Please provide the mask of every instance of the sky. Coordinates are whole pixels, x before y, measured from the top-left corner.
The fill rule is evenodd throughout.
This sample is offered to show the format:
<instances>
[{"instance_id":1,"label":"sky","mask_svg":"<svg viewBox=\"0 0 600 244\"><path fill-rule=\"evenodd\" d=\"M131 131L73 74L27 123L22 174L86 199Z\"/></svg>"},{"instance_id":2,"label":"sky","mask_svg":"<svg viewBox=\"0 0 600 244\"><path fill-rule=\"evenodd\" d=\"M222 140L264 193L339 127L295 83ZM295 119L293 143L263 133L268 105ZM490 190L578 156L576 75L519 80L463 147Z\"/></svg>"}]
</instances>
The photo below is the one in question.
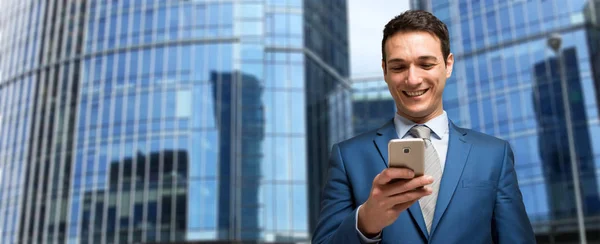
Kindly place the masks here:
<instances>
[{"instance_id":1,"label":"sky","mask_svg":"<svg viewBox=\"0 0 600 244\"><path fill-rule=\"evenodd\" d=\"M382 76L381 65L381 43L383 28L387 22L397 15L409 9L409 0L348 0L350 47L351 78L361 77Z\"/></svg>"}]
</instances>

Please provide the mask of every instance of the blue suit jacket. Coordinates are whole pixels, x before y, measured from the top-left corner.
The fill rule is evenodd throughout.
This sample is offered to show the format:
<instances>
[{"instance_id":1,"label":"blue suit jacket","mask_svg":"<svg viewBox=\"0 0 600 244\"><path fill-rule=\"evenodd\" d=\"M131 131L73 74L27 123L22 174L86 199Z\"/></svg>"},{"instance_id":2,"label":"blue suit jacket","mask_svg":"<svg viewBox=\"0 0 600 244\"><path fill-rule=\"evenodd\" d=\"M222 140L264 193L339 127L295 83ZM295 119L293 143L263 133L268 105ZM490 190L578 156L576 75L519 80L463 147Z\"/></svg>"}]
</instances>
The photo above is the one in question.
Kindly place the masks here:
<instances>
[{"instance_id":1,"label":"blue suit jacket","mask_svg":"<svg viewBox=\"0 0 600 244\"><path fill-rule=\"evenodd\" d=\"M397 221L382 230L382 243L493 243L535 243L535 237L523 203L514 168L513 154L509 144L503 140L467 129L459 128L449 121L449 146L430 235L427 231L418 202L400 214ZM324 188L320 219L313 236L313 243L340 243L345 244L360 243L361 239L355 227L357 207L368 199L374 177L387 167L388 144L390 140L398 137L392 120L381 128L334 145L332 150L327 182Z\"/></svg>"}]
</instances>

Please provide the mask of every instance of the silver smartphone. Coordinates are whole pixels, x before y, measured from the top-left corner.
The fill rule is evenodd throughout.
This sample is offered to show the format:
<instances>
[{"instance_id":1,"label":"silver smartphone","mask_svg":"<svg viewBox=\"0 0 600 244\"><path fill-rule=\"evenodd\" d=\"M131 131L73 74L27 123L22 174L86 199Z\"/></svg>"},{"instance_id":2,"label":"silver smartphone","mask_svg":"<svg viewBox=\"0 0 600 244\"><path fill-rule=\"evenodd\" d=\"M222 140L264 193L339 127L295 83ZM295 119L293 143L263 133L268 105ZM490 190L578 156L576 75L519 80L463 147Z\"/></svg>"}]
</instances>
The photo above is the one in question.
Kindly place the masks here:
<instances>
[{"instance_id":1,"label":"silver smartphone","mask_svg":"<svg viewBox=\"0 0 600 244\"><path fill-rule=\"evenodd\" d=\"M388 167L402 167L411 169L415 172L415 177L420 176L424 174L424 160L425 144L423 139L417 138L408 138L404 139L392 139L388 144Z\"/></svg>"}]
</instances>

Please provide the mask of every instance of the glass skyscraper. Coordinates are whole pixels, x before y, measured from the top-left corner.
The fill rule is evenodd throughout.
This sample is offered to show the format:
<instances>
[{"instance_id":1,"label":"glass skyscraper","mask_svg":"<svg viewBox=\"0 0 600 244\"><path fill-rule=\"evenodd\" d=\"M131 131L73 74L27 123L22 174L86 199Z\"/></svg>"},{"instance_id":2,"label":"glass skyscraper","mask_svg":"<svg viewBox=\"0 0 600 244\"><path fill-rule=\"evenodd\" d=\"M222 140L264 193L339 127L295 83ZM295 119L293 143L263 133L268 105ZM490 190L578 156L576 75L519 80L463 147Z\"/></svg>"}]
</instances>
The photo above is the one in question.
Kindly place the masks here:
<instances>
[{"instance_id":1,"label":"glass skyscraper","mask_svg":"<svg viewBox=\"0 0 600 244\"><path fill-rule=\"evenodd\" d=\"M319 209L320 191L331 144L350 135L350 97L346 0L190 1L135 0L113 1L81 0L50 1L30 0L7 0L0 3L0 169L0 243L117 243L206 240L235 240L292 242L309 240Z\"/></svg>"},{"instance_id":2,"label":"glass skyscraper","mask_svg":"<svg viewBox=\"0 0 600 244\"><path fill-rule=\"evenodd\" d=\"M510 142L515 156L515 165L526 208L540 243L570 243L579 240L577 211L579 207L583 214L587 241L600 242L600 200L599 196L600 170L600 126L598 114L599 109L600 69L600 35L596 10L600 5L600 1L564 1L542 0L514 1L483 0L479 1L456 0L436 1L412 0L412 7L429 10L446 23L450 31L451 49L456 59L453 75L447 82L444 97L444 107L451 119L459 125L500 137ZM565 112L565 101L571 113L572 129L579 175L574 178L571 171L571 158L567 136L568 130ZM559 56L546 44L551 33L557 33L563 38ZM560 55L564 66L568 100L562 96L560 68ZM574 180L580 181L581 205L577 207Z\"/></svg>"},{"instance_id":3,"label":"glass skyscraper","mask_svg":"<svg viewBox=\"0 0 600 244\"><path fill-rule=\"evenodd\" d=\"M386 82L384 81L383 76L369 76L371 77L352 78L352 112L353 134L356 135L367 132L371 130L379 128L392 119L396 110L396 105L390 93Z\"/></svg>"}]
</instances>

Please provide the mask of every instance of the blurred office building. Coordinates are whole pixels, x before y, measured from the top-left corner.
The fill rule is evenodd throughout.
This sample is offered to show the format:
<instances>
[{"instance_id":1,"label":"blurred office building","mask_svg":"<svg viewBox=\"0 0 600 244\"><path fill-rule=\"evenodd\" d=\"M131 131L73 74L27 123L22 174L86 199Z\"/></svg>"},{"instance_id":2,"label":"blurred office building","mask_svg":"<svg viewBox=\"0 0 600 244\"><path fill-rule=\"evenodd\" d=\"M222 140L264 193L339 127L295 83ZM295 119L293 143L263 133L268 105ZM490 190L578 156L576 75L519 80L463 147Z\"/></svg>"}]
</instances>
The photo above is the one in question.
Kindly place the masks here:
<instances>
[{"instance_id":1,"label":"blurred office building","mask_svg":"<svg viewBox=\"0 0 600 244\"><path fill-rule=\"evenodd\" d=\"M396 105L388 89L388 87L382 76L369 76L367 77L351 78L352 92L352 118L353 134L357 135L380 127L392 119L396 110Z\"/></svg>"},{"instance_id":2,"label":"blurred office building","mask_svg":"<svg viewBox=\"0 0 600 244\"><path fill-rule=\"evenodd\" d=\"M456 61L452 77L447 82L444 98L445 109L454 123L506 139L511 143L515 158L515 165L521 189L528 214L540 243L575 243L584 242L579 237L585 237L588 242L600 242L600 202L598 185L600 181L600 121L598 116L600 96L600 29L598 24L600 1L585 1L535 0L521 1L411 0L412 8L429 10L446 24L450 30L451 49ZM552 35L562 42L556 51L547 44ZM562 86L567 88L564 97ZM573 168L578 175L573 178ZM571 134L573 143L568 139Z\"/></svg>"},{"instance_id":3,"label":"blurred office building","mask_svg":"<svg viewBox=\"0 0 600 244\"><path fill-rule=\"evenodd\" d=\"M347 19L347 6L345 0L269 0L265 1L145 0L104 1L96 0L0 0L0 162L0 243L98 243L259 241L264 242L308 242L319 211L320 190L327 166L327 160L332 143L351 135Z\"/></svg>"}]
</instances>

